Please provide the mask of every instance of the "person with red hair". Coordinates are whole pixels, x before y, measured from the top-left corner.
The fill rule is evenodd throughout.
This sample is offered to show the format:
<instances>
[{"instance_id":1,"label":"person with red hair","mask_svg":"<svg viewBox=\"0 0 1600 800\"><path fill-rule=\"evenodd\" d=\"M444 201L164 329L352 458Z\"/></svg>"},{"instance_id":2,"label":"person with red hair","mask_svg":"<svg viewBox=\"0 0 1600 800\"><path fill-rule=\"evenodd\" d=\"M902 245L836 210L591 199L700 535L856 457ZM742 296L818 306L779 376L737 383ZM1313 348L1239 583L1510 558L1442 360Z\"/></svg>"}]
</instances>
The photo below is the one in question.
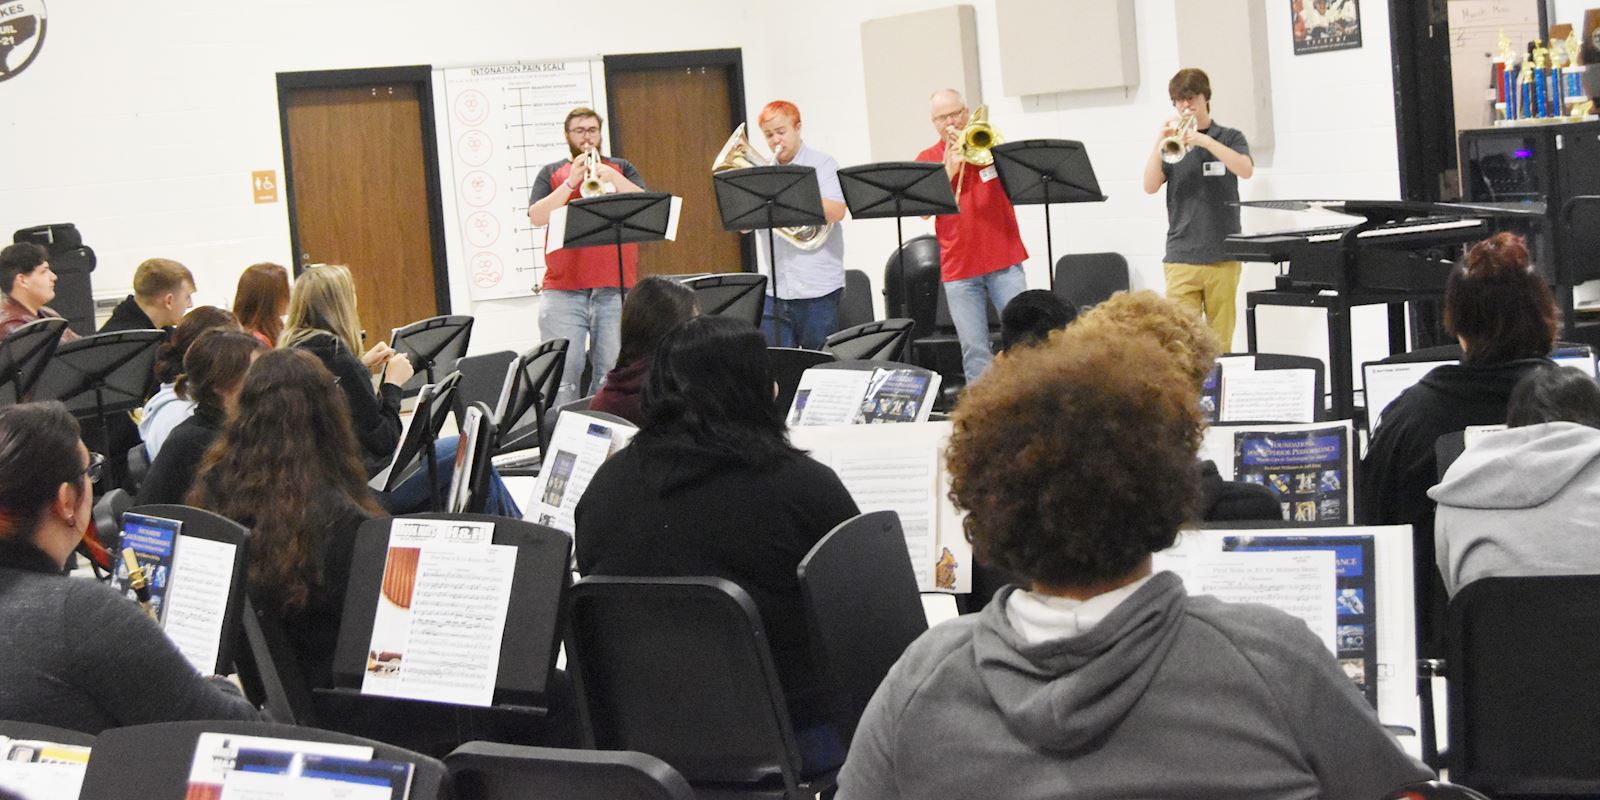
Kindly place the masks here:
<instances>
[{"instance_id":1,"label":"person with red hair","mask_svg":"<svg viewBox=\"0 0 1600 800\"><path fill-rule=\"evenodd\" d=\"M801 113L796 105L781 99L766 104L756 119L777 164L812 167L816 172L825 220L833 227L818 234L824 238L820 247L808 250L781 236L771 240L777 252L777 269L774 277L766 232L758 232L756 238L762 271L773 281L763 316L763 326L769 341L782 346L821 349L826 337L837 330L837 313L844 286L843 235L840 226L847 209L837 175L838 165L834 158L807 145L802 139Z\"/></svg>"}]
</instances>

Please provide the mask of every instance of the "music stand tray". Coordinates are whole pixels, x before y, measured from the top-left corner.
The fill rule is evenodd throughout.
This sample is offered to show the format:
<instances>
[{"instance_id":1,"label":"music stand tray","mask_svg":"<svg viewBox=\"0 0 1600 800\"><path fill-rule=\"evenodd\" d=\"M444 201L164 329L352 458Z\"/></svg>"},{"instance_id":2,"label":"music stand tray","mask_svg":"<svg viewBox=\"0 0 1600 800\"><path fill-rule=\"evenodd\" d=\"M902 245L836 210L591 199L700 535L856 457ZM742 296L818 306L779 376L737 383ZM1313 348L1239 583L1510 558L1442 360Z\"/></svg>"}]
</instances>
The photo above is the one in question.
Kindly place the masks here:
<instances>
[{"instance_id":1,"label":"music stand tray","mask_svg":"<svg viewBox=\"0 0 1600 800\"><path fill-rule=\"evenodd\" d=\"M1056 139L1038 139L1004 143L993 148L994 162L1004 190L1013 205L1043 204L1047 238L1047 268L1052 291L1054 287L1053 239L1049 211L1049 205L1063 203L1104 202L1107 198L1102 192L1082 142Z\"/></svg>"},{"instance_id":2,"label":"music stand tray","mask_svg":"<svg viewBox=\"0 0 1600 800\"><path fill-rule=\"evenodd\" d=\"M767 230L769 256L772 260L771 293L773 312L773 344L779 339L778 298L778 277L774 232L775 228L826 224L815 168L798 165L772 165L721 171L713 174L713 184L723 228L730 231Z\"/></svg>"},{"instance_id":3,"label":"music stand tray","mask_svg":"<svg viewBox=\"0 0 1600 800\"><path fill-rule=\"evenodd\" d=\"M0 342L0 406L26 401L35 383L60 344L62 333L69 325L65 319L44 318L22 325Z\"/></svg>"},{"instance_id":4,"label":"music stand tray","mask_svg":"<svg viewBox=\"0 0 1600 800\"><path fill-rule=\"evenodd\" d=\"M646 191L597 196L571 201L552 213L551 232L564 248L570 248L612 245L616 248L619 288L624 303L627 291L623 261L622 244L675 239L682 200L668 193Z\"/></svg>"},{"instance_id":5,"label":"music stand tray","mask_svg":"<svg viewBox=\"0 0 1600 800\"><path fill-rule=\"evenodd\" d=\"M141 408L155 383L153 368L159 346L167 336L162 330L133 330L88 336L59 346L34 385L34 400L60 400L76 417L95 419L102 438L107 434L107 420L111 414Z\"/></svg>"}]
</instances>

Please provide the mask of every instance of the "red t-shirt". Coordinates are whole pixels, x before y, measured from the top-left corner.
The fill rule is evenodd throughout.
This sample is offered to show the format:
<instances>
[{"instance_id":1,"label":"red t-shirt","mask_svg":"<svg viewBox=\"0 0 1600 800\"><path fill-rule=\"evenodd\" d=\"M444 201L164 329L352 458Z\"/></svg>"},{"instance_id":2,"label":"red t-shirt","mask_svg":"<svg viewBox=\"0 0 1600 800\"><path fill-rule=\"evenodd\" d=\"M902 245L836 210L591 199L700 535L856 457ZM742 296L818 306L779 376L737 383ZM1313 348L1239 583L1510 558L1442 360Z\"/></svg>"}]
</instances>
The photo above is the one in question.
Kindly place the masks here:
<instances>
[{"instance_id":1,"label":"red t-shirt","mask_svg":"<svg viewBox=\"0 0 1600 800\"><path fill-rule=\"evenodd\" d=\"M935 217L936 235L941 247L941 277L944 282L981 276L1025 261L1028 255L1020 236L1014 210L993 167L981 168L971 164L963 164L962 192L958 198L960 214ZM945 143L939 142L921 152L915 160L943 164ZM957 180L951 180L953 190Z\"/></svg>"},{"instance_id":2,"label":"red t-shirt","mask_svg":"<svg viewBox=\"0 0 1600 800\"><path fill-rule=\"evenodd\" d=\"M546 289L573 290L618 286L617 255L616 246L609 245L562 249L545 253L546 272L542 286ZM622 258L627 286L632 286L637 279L638 245L625 243L622 248ZM556 169L551 175L551 191L567 191L560 186L570 177L572 166L570 162ZM603 163L617 167L613 161L602 158ZM574 198L579 197L574 190Z\"/></svg>"}]
</instances>

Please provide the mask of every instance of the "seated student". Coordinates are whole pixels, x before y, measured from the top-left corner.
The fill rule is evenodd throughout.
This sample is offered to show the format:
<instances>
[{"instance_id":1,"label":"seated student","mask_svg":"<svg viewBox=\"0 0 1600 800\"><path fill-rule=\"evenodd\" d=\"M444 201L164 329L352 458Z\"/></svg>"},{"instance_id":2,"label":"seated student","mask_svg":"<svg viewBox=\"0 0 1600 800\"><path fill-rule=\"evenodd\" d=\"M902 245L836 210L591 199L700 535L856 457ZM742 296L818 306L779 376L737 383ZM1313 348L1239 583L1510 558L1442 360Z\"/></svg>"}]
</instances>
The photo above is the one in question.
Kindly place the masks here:
<instances>
[{"instance_id":1,"label":"seated student","mask_svg":"<svg viewBox=\"0 0 1600 800\"><path fill-rule=\"evenodd\" d=\"M577 568L585 575L664 576L714 576L734 581L748 592L759 609L809 774L837 766L843 750L829 727L821 682L811 661L805 614L796 573L800 561L833 527L859 513L855 502L833 471L790 446L781 411L772 403L775 387L761 333L746 322L710 315L690 319L665 336L656 352L643 398L644 425L631 444L602 464L575 510Z\"/></svg>"},{"instance_id":2,"label":"seated student","mask_svg":"<svg viewBox=\"0 0 1600 800\"><path fill-rule=\"evenodd\" d=\"M188 495L201 460L218 435L235 405L247 372L258 355L266 349L258 340L242 331L221 329L206 332L189 349L184 361L184 373L178 378L177 392L194 404L193 415L175 428L153 463L139 493L139 504L182 504Z\"/></svg>"},{"instance_id":3,"label":"seated student","mask_svg":"<svg viewBox=\"0 0 1600 800\"><path fill-rule=\"evenodd\" d=\"M177 383L183 372L185 355L201 334L216 328L239 330L239 324L232 313L210 306L201 306L187 314L162 344L158 352L154 369L160 388L143 406L138 427L149 461L153 463L158 456L169 434L193 413L194 403L177 392Z\"/></svg>"},{"instance_id":4,"label":"seated student","mask_svg":"<svg viewBox=\"0 0 1600 800\"><path fill-rule=\"evenodd\" d=\"M1198 386L1186 364L1151 341L1073 327L1039 347L1020 348L968 389L956 411L948 455L954 501L968 512L965 525L978 559L991 561L1023 577L982 610L931 629L907 649L870 701L839 777L838 800L993 796L1039 797L1110 798L1376 798L1433 774L1402 751L1327 648L1296 618L1271 608L1188 595L1176 574L1152 574L1152 554L1172 545L1199 492L1193 466L1202 432Z\"/></svg>"},{"instance_id":5,"label":"seated student","mask_svg":"<svg viewBox=\"0 0 1600 800\"><path fill-rule=\"evenodd\" d=\"M1600 573L1600 420L1600 387L1592 376L1577 369L1556 367L1531 370L1513 389L1507 412L1508 431L1487 434L1465 451L1427 495L1438 503L1435 525L1436 560L1447 591L1452 596L1472 580L1494 576L1564 575Z\"/></svg>"},{"instance_id":6,"label":"seated student","mask_svg":"<svg viewBox=\"0 0 1600 800\"><path fill-rule=\"evenodd\" d=\"M80 441L78 423L58 402L20 404L0 410L0 677L0 719L46 724L96 734L109 728L155 722L197 719L258 720L259 714L225 679L203 679L141 607L102 583L64 576L65 565L91 519L92 483L99 474L104 458L89 453Z\"/></svg>"},{"instance_id":7,"label":"seated student","mask_svg":"<svg viewBox=\"0 0 1600 800\"><path fill-rule=\"evenodd\" d=\"M641 401L652 358L661 339L682 322L699 314L694 292L679 282L660 277L649 277L640 281L630 290L622 311L620 348L616 366L608 373L602 386L591 401L590 409L610 413L636 424L642 424Z\"/></svg>"},{"instance_id":8,"label":"seated student","mask_svg":"<svg viewBox=\"0 0 1600 800\"><path fill-rule=\"evenodd\" d=\"M283 317L287 314L290 291L288 274L284 267L274 263L262 262L248 267L240 276L232 306L233 312L238 316L241 326L268 347L275 347L284 327Z\"/></svg>"},{"instance_id":9,"label":"seated student","mask_svg":"<svg viewBox=\"0 0 1600 800\"><path fill-rule=\"evenodd\" d=\"M1052 292L1047 290L1028 290L1019 294L1010 301L1001 312L1001 348L1003 353L1017 346L1041 343L1054 331L1065 327L1075 320L1079 312Z\"/></svg>"},{"instance_id":10,"label":"seated student","mask_svg":"<svg viewBox=\"0 0 1600 800\"><path fill-rule=\"evenodd\" d=\"M307 682L314 686L332 686L332 662L357 527L382 513L367 486L347 405L332 375L313 355L297 349L267 352L249 369L238 397L236 409L205 456L189 498L191 504L217 512L251 528L249 578L252 588L266 592L279 612Z\"/></svg>"},{"instance_id":11,"label":"seated student","mask_svg":"<svg viewBox=\"0 0 1600 800\"><path fill-rule=\"evenodd\" d=\"M55 297L56 274L49 268L48 253L42 246L29 242L11 244L0 250L0 292L4 292L4 301L0 305L0 338L8 336L23 325L44 318L60 319L61 315L45 305ZM69 342L81 338L69 328L62 331L61 342Z\"/></svg>"},{"instance_id":12,"label":"seated student","mask_svg":"<svg viewBox=\"0 0 1600 800\"><path fill-rule=\"evenodd\" d=\"M163 258L151 258L141 263L136 269L133 280L134 293L126 297L113 311L110 317L98 332L103 333L145 329L169 328L178 324L192 306L195 284L191 271L179 262Z\"/></svg>"}]
</instances>

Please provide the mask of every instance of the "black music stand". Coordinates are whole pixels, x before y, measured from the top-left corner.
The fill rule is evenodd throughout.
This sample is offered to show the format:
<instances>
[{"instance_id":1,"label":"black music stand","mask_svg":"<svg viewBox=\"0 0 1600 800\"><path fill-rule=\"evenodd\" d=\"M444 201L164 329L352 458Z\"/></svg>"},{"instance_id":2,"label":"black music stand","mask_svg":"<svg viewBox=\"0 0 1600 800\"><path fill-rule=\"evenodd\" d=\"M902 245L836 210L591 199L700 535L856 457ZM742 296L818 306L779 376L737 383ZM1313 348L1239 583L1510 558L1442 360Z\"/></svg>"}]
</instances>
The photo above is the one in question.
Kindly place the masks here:
<instances>
[{"instance_id":1,"label":"black music stand","mask_svg":"<svg viewBox=\"0 0 1600 800\"><path fill-rule=\"evenodd\" d=\"M398 444L394 460L383 477L382 485L370 487L383 492L392 492L413 475L425 471L429 485L430 511L443 511L445 498L439 484L435 451L439 433L448 417L454 411L454 399L461 377L460 372L453 372L437 384L427 384L420 391L410 422ZM423 464L415 465L419 457Z\"/></svg>"},{"instance_id":2,"label":"black music stand","mask_svg":"<svg viewBox=\"0 0 1600 800\"><path fill-rule=\"evenodd\" d=\"M562 240L563 247L573 248L614 245L616 251L620 298L625 304L627 292L622 244L671 239L675 234L672 194L646 191L604 195L571 201L564 207L567 211Z\"/></svg>"},{"instance_id":3,"label":"black music stand","mask_svg":"<svg viewBox=\"0 0 1600 800\"><path fill-rule=\"evenodd\" d=\"M820 189L815 168L791 164L754 167L722 171L713 174L713 183L723 227L728 231L766 230L771 262L772 344L778 344L782 324L778 299L778 276L774 232L776 228L826 224L820 196Z\"/></svg>"},{"instance_id":4,"label":"black music stand","mask_svg":"<svg viewBox=\"0 0 1600 800\"><path fill-rule=\"evenodd\" d=\"M60 343L62 332L69 326L66 319L44 318L22 325L0 342L0 406L24 402Z\"/></svg>"},{"instance_id":5,"label":"black music stand","mask_svg":"<svg viewBox=\"0 0 1600 800\"><path fill-rule=\"evenodd\" d=\"M897 244L896 259L902 259L904 246L902 218L906 216L946 215L959 213L959 205L942 163L910 161L868 164L839 169L838 174L846 203L854 219L894 218L896 222Z\"/></svg>"},{"instance_id":6,"label":"black music stand","mask_svg":"<svg viewBox=\"0 0 1600 800\"><path fill-rule=\"evenodd\" d=\"M168 335L162 330L131 330L90 336L60 345L45 366L33 388L34 400L60 400L75 417L93 419L99 436L97 444L103 447L108 438L108 420L112 414L129 411L141 407L155 386L153 368L158 348Z\"/></svg>"},{"instance_id":7,"label":"black music stand","mask_svg":"<svg viewBox=\"0 0 1600 800\"><path fill-rule=\"evenodd\" d=\"M408 356L415 368L416 374L402 388L408 394L417 390L423 383L437 383L440 377L454 370L456 362L466 354L474 321L472 316L460 315L452 316L447 315L427 318L393 330L390 344L393 349Z\"/></svg>"},{"instance_id":8,"label":"black music stand","mask_svg":"<svg viewBox=\"0 0 1600 800\"><path fill-rule=\"evenodd\" d=\"M993 148L994 161L1003 187L1013 205L1043 204L1047 241L1047 264L1051 291L1055 288L1055 271L1051 222L1049 214L1051 204L1063 203L1103 202L1108 198L1102 193L1082 142L1054 139L1040 139L1004 143Z\"/></svg>"}]
</instances>

